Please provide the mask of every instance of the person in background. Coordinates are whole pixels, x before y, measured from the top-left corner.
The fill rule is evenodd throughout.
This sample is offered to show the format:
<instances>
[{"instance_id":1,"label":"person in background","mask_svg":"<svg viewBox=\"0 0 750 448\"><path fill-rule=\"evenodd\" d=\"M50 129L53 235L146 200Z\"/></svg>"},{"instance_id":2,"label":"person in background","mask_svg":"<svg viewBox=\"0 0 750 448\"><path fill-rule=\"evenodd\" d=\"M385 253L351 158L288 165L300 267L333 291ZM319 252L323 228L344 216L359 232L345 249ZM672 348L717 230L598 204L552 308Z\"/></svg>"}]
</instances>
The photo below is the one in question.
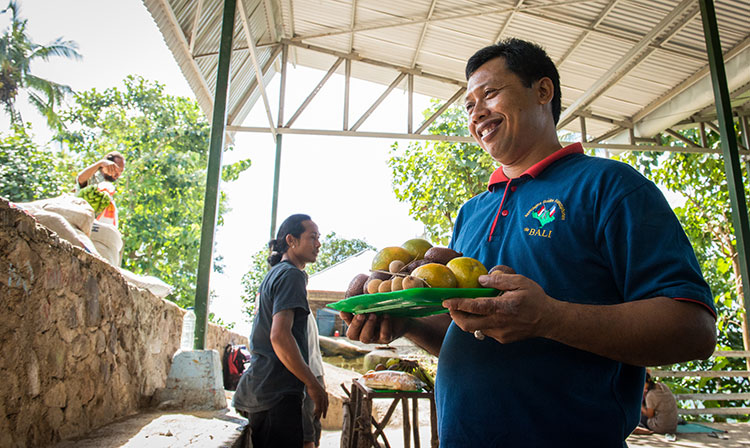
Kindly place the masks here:
<instances>
[{"instance_id":1,"label":"person in background","mask_svg":"<svg viewBox=\"0 0 750 448\"><path fill-rule=\"evenodd\" d=\"M79 191L90 186L95 186L98 190L106 192L110 198L110 203L102 210L98 212L95 217L98 222L109 224L117 228L118 216L117 207L114 200L115 189L113 184L121 175L125 167L125 158L118 152L110 152L102 159L90 165L80 172L76 179L76 190Z\"/></svg>"},{"instance_id":2,"label":"person in background","mask_svg":"<svg viewBox=\"0 0 750 448\"><path fill-rule=\"evenodd\" d=\"M308 319L310 311L306 293L307 275L304 270L306 264L315 262L320 247L318 227L308 215L296 214L287 218L281 225L275 239L268 242L271 253L267 260L272 267L260 285L258 309L250 339L251 362L249 368L243 373L233 399L233 405L248 421L254 448L280 447L298 448L303 446L303 396L306 389L314 404L314 417L325 416L328 408L328 398L326 392L308 365L309 360Z\"/></svg>"},{"instance_id":3,"label":"person in background","mask_svg":"<svg viewBox=\"0 0 750 448\"><path fill-rule=\"evenodd\" d=\"M316 416L314 412L314 402L309 393L306 393L303 402L303 430L304 448L318 448L320 444L321 433L322 429L320 415ZM309 364L310 369L316 377L321 386L325 388L323 360L318 336L319 332L315 317L311 311L308 320Z\"/></svg>"},{"instance_id":4,"label":"person in background","mask_svg":"<svg viewBox=\"0 0 750 448\"><path fill-rule=\"evenodd\" d=\"M439 357L435 393L440 447L560 447L622 448L639 421L645 372L644 366L662 365L710 356L716 345L714 300L687 237L659 188L631 167L617 161L585 155L581 143L561 145L556 130L561 110L560 78L553 61L538 44L511 38L477 51L466 63L467 88L464 102L470 135L501 166L489 177L487 190L466 202L457 215L449 247L483 263L488 269L503 264L516 271L478 277L481 286L503 291L501 295L471 299L454 298L443 301L450 314L408 319L370 314L340 314L349 326L347 337L367 343L387 343L403 335Z\"/></svg>"},{"instance_id":5,"label":"person in background","mask_svg":"<svg viewBox=\"0 0 750 448\"><path fill-rule=\"evenodd\" d=\"M121 175L125 167L125 158L118 152L110 152L100 160L90 165L81 171L76 178L78 188L81 189L89 185L94 185L103 182L115 182Z\"/></svg>"},{"instance_id":6,"label":"person in background","mask_svg":"<svg viewBox=\"0 0 750 448\"><path fill-rule=\"evenodd\" d=\"M654 432L662 434L671 434L676 432L678 423L678 410L676 400L668 386L662 383L658 383L653 380L649 372L647 372L643 392L644 396L643 403L641 407L641 424Z\"/></svg>"}]
</instances>

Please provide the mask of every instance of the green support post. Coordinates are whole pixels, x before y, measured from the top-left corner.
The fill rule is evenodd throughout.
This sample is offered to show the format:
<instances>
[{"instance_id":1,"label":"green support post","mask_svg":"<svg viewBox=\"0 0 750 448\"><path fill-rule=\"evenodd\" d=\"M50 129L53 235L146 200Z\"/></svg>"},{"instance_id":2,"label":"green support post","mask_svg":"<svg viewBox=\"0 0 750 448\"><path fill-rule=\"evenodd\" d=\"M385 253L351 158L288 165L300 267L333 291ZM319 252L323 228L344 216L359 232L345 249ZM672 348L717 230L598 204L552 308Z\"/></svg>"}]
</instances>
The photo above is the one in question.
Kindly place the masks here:
<instances>
[{"instance_id":1,"label":"green support post","mask_svg":"<svg viewBox=\"0 0 750 448\"><path fill-rule=\"evenodd\" d=\"M739 260L740 272L742 277L743 295L746 317L750 306L750 276L748 272L750 249L750 227L748 223L747 207L738 149L737 137L735 132L727 81L713 0L699 0L716 106L720 131L720 139L728 185Z\"/></svg>"},{"instance_id":2,"label":"green support post","mask_svg":"<svg viewBox=\"0 0 750 448\"><path fill-rule=\"evenodd\" d=\"M278 194L280 178L280 168L282 144L282 134L276 134L276 150L275 155L274 176L272 198L271 223L270 234L270 239L276 238L276 227L278 203Z\"/></svg>"},{"instance_id":3,"label":"green support post","mask_svg":"<svg viewBox=\"0 0 750 448\"><path fill-rule=\"evenodd\" d=\"M212 265L215 225L218 212L219 190L226 120L226 107L229 82L230 65L235 17L236 0L225 0L223 13L217 77L210 138L209 154L200 247L195 303L196 324L195 328L194 349L202 351L205 347L205 338L207 327L209 284L210 273Z\"/></svg>"},{"instance_id":4,"label":"green support post","mask_svg":"<svg viewBox=\"0 0 750 448\"><path fill-rule=\"evenodd\" d=\"M277 213L278 205L278 194L280 179L280 172L282 141L282 133L276 133L276 146L272 200L270 239L276 239L276 233ZM281 74L279 100L279 108L277 120L277 128L283 128L286 81L287 77L286 73L288 53L288 46L284 45L282 51Z\"/></svg>"}]
</instances>

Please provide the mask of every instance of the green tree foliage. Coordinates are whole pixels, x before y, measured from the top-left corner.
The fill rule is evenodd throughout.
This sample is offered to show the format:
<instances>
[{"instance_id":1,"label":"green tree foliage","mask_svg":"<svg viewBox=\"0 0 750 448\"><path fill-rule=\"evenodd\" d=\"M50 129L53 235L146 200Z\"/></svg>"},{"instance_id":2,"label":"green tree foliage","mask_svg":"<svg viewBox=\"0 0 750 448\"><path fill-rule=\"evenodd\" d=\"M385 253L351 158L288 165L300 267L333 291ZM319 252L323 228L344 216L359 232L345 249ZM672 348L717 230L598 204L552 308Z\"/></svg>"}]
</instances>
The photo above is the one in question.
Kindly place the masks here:
<instances>
[{"instance_id":1,"label":"green tree foliage","mask_svg":"<svg viewBox=\"0 0 750 448\"><path fill-rule=\"evenodd\" d=\"M727 182L722 154L693 154L674 152L644 152L623 153L619 158L637 167L656 183L670 191L681 194L686 200L683 206L675 208L675 212L692 244L705 276L714 294L718 315L718 339L717 350L743 350L747 343L747 336L742 289ZM745 378L680 378L667 382L676 393L742 392L749 386ZM668 367L677 370L745 370L744 359L719 357L710 360L691 362ZM748 406L748 402L704 402L705 407ZM719 149L719 135L709 130L707 137L710 148ZM697 143L700 136L695 128L679 131L685 137ZM662 138L662 146L686 146L683 142L668 136ZM716 416L717 420L724 417Z\"/></svg>"},{"instance_id":2,"label":"green tree foliage","mask_svg":"<svg viewBox=\"0 0 750 448\"><path fill-rule=\"evenodd\" d=\"M6 8L0 14L10 13L11 19L9 27L5 29L0 37L0 101L9 115L12 123L21 123L22 119L14 104L20 90L25 90L29 97L29 101L47 120L49 127L56 128L62 124L55 109L60 105L66 94L71 93L70 87L34 75L31 70L32 63L39 60L46 61L51 57L62 57L80 59L76 43L58 38L46 45L37 44L26 34L27 19L20 18L18 1L11 0Z\"/></svg>"},{"instance_id":3,"label":"green tree foliage","mask_svg":"<svg viewBox=\"0 0 750 448\"><path fill-rule=\"evenodd\" d=\"M124 89L110 88L102 92L94 89L75 95L75 105L63 115L68 128L59 132L57 138L73 151L82 155L81 168L99 159L112 150L120 151L126 159L125 171L116 184L117 190L115 197L119 215L119 226L124 242L123 267L137 273L157 276L176 288L170 298L183 306L192 304L196 279L204 196L210 127L194 100L166 95L162 85L136 77L127 77L124 82ZM251 165L248 159L223 168L222 177L224 182L234 180ZM218 224L223 224L223 214L227 211L222 193ZM218 259L214 266L222 268Z\"/></svg>"},{"instance_id":4,"label":"green tree foliage","mask_svg":"<svg viewBox=\"0 0 750 448\"><path fill-rule=\"evenodd\" d=\"M7 135L0 133L0 196L15 202L29 202L35 200L57 196L70 190L74 180L72 159L63 153L56 154L46 148L39 148L32 140L30 124L24 125L15 122L11 127L12 132Z\"/></svg>"},{"instance_id":5,"label":"green tree foliage","mask_svg":"<svg viewBox=\"0 0 750 448\"><path fill-rule=\"evenodd\" d=\"M496 163L488 154L475 144L438 141L427 141L423 142L410 142L404 150L397 142L392 145L392 154L388 163L392 170L393 189L398 201L410 203L409 215L425 224L427 238L439 244L447 245L460 206L469 199L485 190L487 180L496 167ZM468 136L467 115L461 107L455 106L448 109L429 126L428 133L438 135ZM441 104L434 99L432 105L423 113L426 119L440 108Z\"/></svg>"},{"instance_id":6,"label":"green tree foliage","mask_svg":"<svg viewBox=\"0 0 750 448\"><path fill-rule=\"evenodd\" d=\"M335 232L331 232L323 238L317 259L315 263L307 265L305 269L308 275L312 275L338 263L353 255L365 250L375 248L361 239L347 239L338 237ZM261 249L252 255L251 269L243 275L241 282L243 290L241 297L244 305L243 310L250 316L254 315L256 298L262 281L270 269L267 260L269 254L268 249ZM342 289L346 289L347 285L342 285Z\"/></svg>"}]
</instances>

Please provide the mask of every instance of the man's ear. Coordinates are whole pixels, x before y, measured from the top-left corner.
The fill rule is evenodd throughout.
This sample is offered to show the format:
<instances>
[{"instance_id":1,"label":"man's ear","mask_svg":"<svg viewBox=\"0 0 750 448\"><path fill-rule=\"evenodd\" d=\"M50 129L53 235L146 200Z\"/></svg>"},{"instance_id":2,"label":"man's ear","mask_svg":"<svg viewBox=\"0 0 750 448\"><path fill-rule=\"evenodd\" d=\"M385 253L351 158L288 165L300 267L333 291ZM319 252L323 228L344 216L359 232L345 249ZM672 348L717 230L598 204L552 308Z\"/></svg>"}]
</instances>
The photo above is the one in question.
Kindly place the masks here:
<instances>
[{"instance_id":1,"label":"man's ear","mask_svg":"<svg viewBox=\"0 0 750 448\"><path fill-rule=\"evenodd\" d=\"M554 85L551 79L547 77L543 77L536 82L537 86L537 94L539 102L542 105L547 104L551 102L554 96Z\"/></svg>"},{"instance_id":2,"label":"man's ear","mask_svg":"<svg viewBox=\"0 0 750 448\"><path fill-rule=\"evenodd\" d=\"M295 243L295 237L291 234L287 234L285 238L288 247L293 247Z\"/></svg>"}]
</instances>

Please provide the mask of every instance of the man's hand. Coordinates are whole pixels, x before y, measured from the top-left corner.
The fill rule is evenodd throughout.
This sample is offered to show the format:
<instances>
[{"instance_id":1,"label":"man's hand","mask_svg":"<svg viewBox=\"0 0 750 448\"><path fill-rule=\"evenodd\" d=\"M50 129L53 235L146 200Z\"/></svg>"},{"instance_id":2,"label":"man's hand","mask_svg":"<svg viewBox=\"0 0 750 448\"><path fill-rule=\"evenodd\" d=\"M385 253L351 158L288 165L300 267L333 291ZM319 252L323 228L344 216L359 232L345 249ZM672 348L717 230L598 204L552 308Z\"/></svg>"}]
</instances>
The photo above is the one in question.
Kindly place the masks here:
<instances>
[{"instance_id":1,"label":"man's hand","mask_svg":"<svg viewBox=\"0 0 750 448\"><path fill-rule=\"evenodd\" d=\"M310 397L313 401L315 405L314 412L314 416L317 418L325 418L327 414L328 404L329 406L328 396L326 391L324 387L316 381L312 386L314 387L307 386L307 392Z\"/></svg>"},{"instance_id":2,"label":"man's hand","mask_svg":"<svg viewBox=\"0 0 750 448\"><path fill-rule=\"evenodd\" d=\"M522 275L493 273L479 278L480 285L504 291L501 296L475 299L447 299L442 304L448 309L453 320L463 331L472 332L478 330L502 343L508 343L536 337L542 337L624 363L639 366L665 365L695 359L706 359L714 350L716 341L714 316L701 304L660 296L608 305L587 304L557 300L547 295L537 283Z\"/></svg>"},{"instance_id":3,"label":"man's hand","mask_svg":"<svg viewBox=\"0 0 750 448\"><path fill-rule=\"evenodd\" d=\"M122 174L122 169L114 162L106 159L102 159L97 162L99 167L103 173L116 179Z\"/></svg>"},{"instance_id":4,"label":"man's hand","mask_svg":"<svg viewBox=\"0 0 750 448\"><path fill-rule=\"evenodd\" d=\"M396 318L386 314L379 316L373 313L354 315L350 313L340 312L340 316L348 326L346 335L349 339L359 341L365 343L372 343L387 344L404 335L408 324L408 319L404 318Z\"/></svg>"},{"instance_id":5,"label":"man's hand","mask_svg":"<svg viewBox=\"0 0 750 448\"><path fill-rule=\"evenodd\" d=\"M479 281L482 286L503 291L501 296L469 299L448 299L443 302L443 306L449 309L453 321L464 331L471 332L478 330L502 343L514 342L530 338L544 336L547 320L557 301L547 295L537 283L521 275L495 272L491 275L480 276Z\"/></svg>"}]
</instances>

